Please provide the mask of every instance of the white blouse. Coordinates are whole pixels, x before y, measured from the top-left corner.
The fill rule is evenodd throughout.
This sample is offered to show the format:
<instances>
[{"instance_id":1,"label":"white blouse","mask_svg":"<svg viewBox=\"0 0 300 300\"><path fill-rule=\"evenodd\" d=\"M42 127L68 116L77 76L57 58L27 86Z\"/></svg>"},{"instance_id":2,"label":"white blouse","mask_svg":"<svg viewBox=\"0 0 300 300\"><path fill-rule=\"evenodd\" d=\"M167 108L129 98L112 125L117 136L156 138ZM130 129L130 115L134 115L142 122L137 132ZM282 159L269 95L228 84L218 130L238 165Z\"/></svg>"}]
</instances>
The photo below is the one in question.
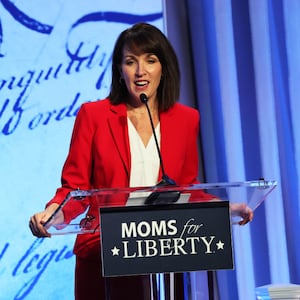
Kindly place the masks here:
<instances>
[{"instance_id":1,"label":"white blouse","mask_svg":"<svg viewBox=\"0 0 300 300\"><path fill-rule=\"evenodd\" d=\"M153 133L146 147L143 143L141 138L129 118L128 119L128 129L130 146L131 156L131 164L130 183L130 187L145 186L152 186L156 184L158 179L158 175L160 164L158 153L156 148L155 139ZM160 146L160 124L159 122L155 129L156 136L157 136L158 143Z\"/></svg>"}]
</instances>

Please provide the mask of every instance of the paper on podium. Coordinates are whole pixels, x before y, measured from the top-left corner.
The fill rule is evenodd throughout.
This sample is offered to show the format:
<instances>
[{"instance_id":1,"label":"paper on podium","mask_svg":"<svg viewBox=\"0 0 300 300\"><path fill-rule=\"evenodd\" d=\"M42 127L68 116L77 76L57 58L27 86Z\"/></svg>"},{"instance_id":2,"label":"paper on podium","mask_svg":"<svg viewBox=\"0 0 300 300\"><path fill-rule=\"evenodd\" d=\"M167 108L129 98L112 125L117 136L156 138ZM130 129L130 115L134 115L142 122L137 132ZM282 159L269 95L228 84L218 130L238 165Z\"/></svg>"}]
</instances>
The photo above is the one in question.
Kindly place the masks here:
<instances>
[{"instance_id":1,"label":"paper on podium","mask_svg":"<svg viewBox=\"0 0 300 300\"><path fill-rule=\"evenodd\" d=\"M199 192L204 192L210 195L205 201L214 201L217 199L224 201L229 201L232 203L238 203L245 202L254 211L261 205L278 184L273 180L269 181L265 180L254 180L256 181L211 183L205 183L181 186L140 187L130 188L117 188L105 189L83 190L77 190L71 191L44 225L50 234L54 235L77 234L95 233L100 231L99 215L95 216L86 215L89 209L89 204L87 204L85 210L80 212L69 224L58 224L55 222L57 214L62 211L70 205L74 205L74 201L85 201L88 203L92 200L94 206L103 207L132 206L155 205L175 205L189 202L192 197L194 202L203 202L203 199L193 196ZM149 198L154 194L158 194L163 196L158 200L149 202ZM232 216L232 224L236 224L239 220Z\"/></svg>"}]
</instances>

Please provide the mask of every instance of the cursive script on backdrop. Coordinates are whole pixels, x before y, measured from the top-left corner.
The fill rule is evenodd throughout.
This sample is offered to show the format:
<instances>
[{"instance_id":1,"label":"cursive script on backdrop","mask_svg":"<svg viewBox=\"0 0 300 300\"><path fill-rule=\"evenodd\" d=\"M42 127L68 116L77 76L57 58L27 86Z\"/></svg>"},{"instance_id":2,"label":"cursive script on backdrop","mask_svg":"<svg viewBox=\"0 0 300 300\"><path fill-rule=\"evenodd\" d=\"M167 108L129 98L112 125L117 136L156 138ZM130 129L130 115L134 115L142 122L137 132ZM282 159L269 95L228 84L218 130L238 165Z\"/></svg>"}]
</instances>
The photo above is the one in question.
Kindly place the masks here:
<instances>
[{"instance_id":1,"label":"cursive script on backdrop","mask_svg":"<svg viewBox=\"0 0 300 300\"><path fill-rule=\"evenodd\" d=\"M24 299L27 297L37 284L41 277L46 271L50 264L56 263L73 258L73 252L69 245L64 245L60 248L52 249L48 251L45 251L42 246L41 246L45 239L37 239L28 247L30 248L20 251L20 256L16 258L16 262L14 267L11 272L6 271L6 276L11 276L11 278L18 278L22 279L22 286L16 287L16 293L14 298L19 300ZM12 246L10 243L6 243L0 251L0 263L4 260L9 251ZM1 268L0 273L1 275Z\"/></svg>"},{"instance_id":2,"label":"cursive script on backdrop","mask_svg":"<svg viewBox=\"0 0 300 300\"><path fill-rule=\"evenodd\" d=\"M89 99L81 99L81 91L79 86L74 95L70 95L69 103L60 107L54 107L49 110L32 113L32 103L30 103L30 96L34 86L41 85L46 82L64 80L63 76L70 76L99 67L98 76L94 79L94 89L99 91L102 87L103 80L109 69L111 62L111 54L102 49L100 44L96 44L90 53L84 53L83 48L88 41L78 40L76 49L72 51L69 46L69 39L75 29L88 23L103 22L110 23L133 24L141 21L146 22L150 22L158 20L162 17L162 13L139 15L115 12L94 12L81 17L71 25L65 43L65 48L66 60L62 62L57 61L56 65L52 65L45 69L31 69L23 72L24 76L12 76L6 79L0 79L0 134L5 136L13 134L21 125L25 126L29 130L33 130L40 126L44 126L48 125L52 122L58 122L70 117L76 116L81 103L91 100ZM42 23L29 17L29 16L22 12L10 1L6 0L1 0L2 4L14 18L18 22L27 28L38 32L42 34L51 34L53 27ZM3 32L0 19L0 47L4 40ZM2 53L0 60L6 58Z\"/></svg>"},{"instance_id":3,"label":"cursive script on backdrop","mask_svg":"<svg viewBox=\"0 0 300 300\"><path fill-rule=\"evenodd\" d=\"M65 97L64 102L60 101L52 102L48 95L52 92L52 88L62 89L65 82L71 82L81 74L88 75L88 82L95 91L95 95L105 88L104 83L105 76L110 72L111 54L104 46L106 42L106 37L97 41L93 40L92 47L90 41L84 36L77 35L76 31L87 25L92 26L100 24L107 26L115 24L133 24L137 22L152 22L162 19L162 13L146 14L131 14L107 11L99 11L83 15L67 26L66 37L56 44L42 44L46 47L61 51L59 58L39 60L35 58L40 64L33 64L25 67L14 57L9 61L16 61L11 73L5 73L2 62L6 62L11 48L5 48L6 42L10 38L8 29L11 24L7 24L2 13L0 17L0 140L13 136L16 132L30 131L75 117L81 104L92 99L86 97L83 86L77 85L71 87ZM19 254L10 258L16 238L13 234L0 242L0 277L5 278L17 279L13 291L13 299L26 299L30 297L43 276L51 266L73 258L72 245L61 245L45 250L46 239L36 239L27 247L20 249ZM0 0L0 7L5 9L10 20L24 31L39 37L53 36L55 29L55 24L49 24L31 16L20 9L17 3L23 3L20 1ZM38 104L34 94L37 90L41 91ZM20 217L24 213L17 211L16 216ZM33 49L41 45L29 45ZM19 230L29 231L28 228ZM12 45L17 45L15 40ZM1 291L0 298L4 295ZM13 201L5 205L10 205Z\"/></svg>"}]
</instances>

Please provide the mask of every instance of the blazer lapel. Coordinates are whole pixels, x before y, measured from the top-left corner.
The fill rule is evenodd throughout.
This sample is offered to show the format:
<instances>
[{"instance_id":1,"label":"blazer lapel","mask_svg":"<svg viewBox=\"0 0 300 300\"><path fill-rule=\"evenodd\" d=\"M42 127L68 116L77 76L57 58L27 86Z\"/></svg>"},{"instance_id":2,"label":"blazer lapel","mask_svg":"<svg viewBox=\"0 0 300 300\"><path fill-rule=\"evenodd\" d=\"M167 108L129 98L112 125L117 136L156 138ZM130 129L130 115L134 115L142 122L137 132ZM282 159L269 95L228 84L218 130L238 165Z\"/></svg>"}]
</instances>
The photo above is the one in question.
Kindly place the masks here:
<instances>
[{"instance_id":1,"label":"blazer lapel","mask_svg":"<svg viewBox=\"0 0 300 300\"><path fill-rule=\"evenodd\" d=\"M169 113L163 112L160 115L160 122L161 138L160 149L165 170L165 171L169 176L168 171L170 167L170 163L174 163L174 161L170 161L169 156L170 158L170 151L176 147L174 143L174 137L172 133L174 132L173 128L174 126L174 122L172 122L172 115L173 113L172 108L167 112ZM158 182L159 181L160 181L162 177L162 171L160 167Z\"/></svg>"},{"instance_id":2,"label":"blazer lapel","mask_svg":"<svg viewBox=\"0 0 300 300\"><path fill-rule=\"evenodd\" d=\"M131 161L129 141L128 130L126 107L123 103L119 105L111 105L110 110L110 114L108 120L110 130L113 137L116 148L117 148L123 163L125 169L127 173L129 179L130 173L130 167Z\"/></svg>"}]
</instances>

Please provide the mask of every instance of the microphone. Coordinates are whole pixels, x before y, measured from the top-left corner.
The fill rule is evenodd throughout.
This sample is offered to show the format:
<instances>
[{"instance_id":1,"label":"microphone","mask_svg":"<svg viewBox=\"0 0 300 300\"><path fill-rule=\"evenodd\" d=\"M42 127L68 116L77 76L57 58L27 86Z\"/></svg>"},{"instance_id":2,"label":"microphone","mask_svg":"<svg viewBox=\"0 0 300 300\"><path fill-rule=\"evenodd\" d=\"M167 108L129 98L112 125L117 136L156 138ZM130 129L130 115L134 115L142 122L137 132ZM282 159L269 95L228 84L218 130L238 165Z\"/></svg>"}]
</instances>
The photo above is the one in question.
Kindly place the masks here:
<instances>
[{"instance_id":1,"label":"microphone","mask_svg":"<svg viewBox=\"0 0 300 300\"><path fill-rule=\"evenodd\" d=\"M153 134L154 136L156 146L159 158L161 170L162 170L162 180L156 185L157 187L162 186L170 186L168 185L174 186L176 185L175 181L172 179L166 174L163 162L162 157L157 138L154 126L153 121L148 104L148 98L146 94L142 93L141 92L140 97L141 102L145 104L149 117ZM146 200L145 204L165 204L177 201L180 195L181 194L177 191L168 191L164 192L157 192L151 193L147 199Z\"/></svg>"},{"instance_id":2,"label":"microphone","mask_svg":"<svg viewBox=\"0 0 300 300\"><path fill-rule=\"evenodd\" d=\"M157 150L159 156L160 164L162 172L162 181L157 184L157 186L172 185L176 185L175 181L167 176L164 166L160 149L159 147L157 138L154 126L153 121L148 104L148 97L143 93L140 94L140 99L145 105L148 112L149 117L151 125L152 130L154 137Z\"/></svg>"}]
</instances>

